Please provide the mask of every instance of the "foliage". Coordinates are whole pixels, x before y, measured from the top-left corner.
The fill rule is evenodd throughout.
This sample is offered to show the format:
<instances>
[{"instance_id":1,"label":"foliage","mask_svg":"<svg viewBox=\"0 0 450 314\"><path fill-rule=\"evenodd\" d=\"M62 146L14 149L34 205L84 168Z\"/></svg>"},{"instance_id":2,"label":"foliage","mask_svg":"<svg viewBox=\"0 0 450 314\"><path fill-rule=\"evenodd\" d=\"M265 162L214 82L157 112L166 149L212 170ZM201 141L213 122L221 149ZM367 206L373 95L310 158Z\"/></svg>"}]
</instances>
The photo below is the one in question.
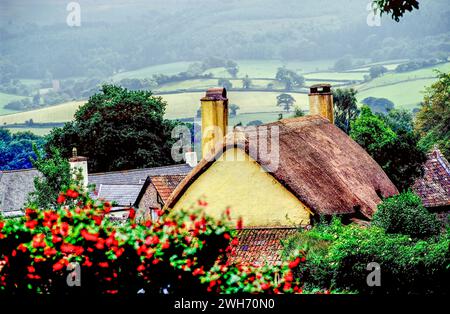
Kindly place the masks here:
<instances>
[{"instance_id":1,"label":"foliage","mask_svg":"<svg viewBox=\"0 0 450 314\"><path fill-rule=\"evenodd\" d=\"M300 117L305 116L305 112L298 106L295 106L294 109L294 115L292 116L296 117Z\"/></svg>"},{"instance_id":2,"label":"foliage","mask_svg":"<svg viewBox=\"0 0 450 314\"><path fill-rule=\"evenodd\" d=\"M250 89L252 85L252 81L247 74L242 80L242 85L243 89Z\"/></svg>"},{"instance_id":3,"label":"foliage","mask_svg":"<svg viewBox=\"0 0 450 314\"><path fill-rule=\"evenodd\" d=\"M429 151L435 144L439 147L443 154L448 159L450 159L450 83L450 73L446 73L438 72L438 81L431 85L431 87L427 88L421 108L416 117L415 128L422 138L419 145Z\"/></svg>"},{"instance_id":4,"label":"foliage","mask_svg":"<svg viewBox=\"0 0 450 314\"><path fill-rule=\"evenodd\" d=\"M409 237L424 239L439 234L441 226L440 223L435 214L429 212L423 205L419 196L410 191L408 191L385 199L382 203L378 205L378 209L373 218L373 224L382 227L388 233L396 233L411 236Z\"/></svg>"},{"instance_id":5,"label":"foliage","mask_svg":"<svg viewBox=\"0 0 450 314\"><path fill-rule=\"evenodd\" d=\"M238 105L234 104L230 104L229 108L230 112L230 116L233 117L235 117L237 114L237 110L241 109L240 108Z\"/></svg>"},{"instance_id":6,"label":"foliage","mask_svg":"<svg viewBox=\"0 0 450 314\"><path fill-rule=\"evenodd\" d=\"M359 114L359 110L357 106L357 101L356 96L357 92L354 88L346 89L339 89L333 90L333 97L334 113L335 125L337 126L347 134L349 134L350 130L351 122L355 120Z\"/></svg>"},{"instance_id":7,"label":"foliage","mask_svg":"<svg viewBox=\"0 0 450 314\"><path fill-rule=\"evenodd\" d=\"M50 153L45 156L36 147L32 147L37 158L31 160L33 165L42 175L34 178L34 191L30 193L28 201L29 205L41 208L52 208L58 205L56 201L60 190L69 187L73 182L72 176L69 163L67 159L62 157L58 149L54 148L50 148Z\"/></svg>"},{"instance_id":8,"label":"foliage","mask_svg":"<svg viewBox=\"0 0 450 314\"><path fill-rule=\"evenodd\" d=\"M20 132L13 134L7 129L0 128L0 170L15 170L32 168L32 164L30 158L34 158L36 156L32 147L34 143L38 149L42 149L44 143L44 139L29 132Z\"/></svg>"},{"instance_id":9,"label":"foliage","mask_svg":"<svg viewBox=\"0 0 450 314\"><path fill-rule=\"evenodd\" d=\"M295 88L299 88L304 86L305 80L303 76L298 74L294 71L290 70L285 67L279 67L277 71L276 76L276 80L285 84L285 90L289 91Z\"/></svg>"},{"instance_id":10,"label":"foliage","mask_svg":"<svg viewBox=\"0 0 450 314\"><path fill-rule=\"evenodd\" d=\"M352 57L347 55L337 60L336 61L334 65L334 70L339 71L344 71L350 69L353 65L353 61Z\"/></svg>"},{"instance_id":11,"label":"foliage","mask_svg":"<svg viewBox=\"0 0 450 314\"><path fill-rule=\"evenodd\" d=\"M376 160L381 155L382 149L395 140L396 135L386 124L381 118L372 113L369 107L363 106L361 109L361 114L356 120L351 123L351 127L350 136L359 144Z\"/></svg>"},{"instance_id":12,"label":"foliage","mask_svg":"<svg viewBox=\"0 0 450 314\"><path fill-rule=\"evenodd\" d=\"M373 4L380 12L380 16L384 13L391 14L392 19L398 22L406 11L412 12L414 9L419 10L419 0L373 0Z\"/></svg>"},{"instance_id":13,"label":"foliage","mask_svg":"<svg viewBox=\"0 0 450 314\"><path fill-rule=\"evenodd\" d=\"M207 204L202 201L197 209L160 212L160 217L153 221L136 221L134 209L129 209L129 218L121 224L113 223L107 216L111 209L111 204L89 198L89 193L73 187L59 194L57 210L43 210L27 207L25 216L14 220L0 221L0 259L7 263L0 271L0 292L11 294L40 293L63 294L71 293L92 294L111 294L134 295L142 288L147 294L170 293L182 293L186 294L206 292L223 293L302 293L299 280L292 276L304 258L301 252L292 255L293 260L278 267L268 265L259 267L228 263L225 254L232 254L237 241L233 236L234 232L229 226L229 212L225 213L219 221L205 215L203 209ZM69 287L66 283L68 276L67 266L72 263L79 263L81 272L81 287ZM280 280L274 280L278 273Z\"/></svg>"},{"instance_id":14,"label":"foliage","mask_svg":"<svg viewBox=\"0 0 450 314\"><path fill-rule=\"evenodd\" d=\"M173 141L170 134L175 122L164 119L164 115L166 104L161 97L154 97L150 91L130 91L121 87L110 85L103 85L101 92L90 97L88 102L77 110L74 121L66 123L63 128L53 129L49 136L46 146L47 151L53 146L59 148L63 157L70 157L73 146L77 148L81 155L89 157L89 170L95 172L158 166L172 163L171 154L171 145Z\"/></svg>"},{"instance_id":15,"label":"foliage","mask_svg":"<svg viewBox=\"0 0 450 314\"><path fill-rule=\"evenodd\" d=\"M289 112L295 101L294 97L289 94L283 93L276 97L277 99L277 106L278 106L282 107L284 111Z\"/></svg>"},{"instance_id":16,"label":"foliage","mask_svg":"<svg viewBox=\"0 0 450 314\"><path fill-rule=\"evenodd\" d=\"M369 74L371 78L372 79L376 78L380 76L381 76L388 71L384 66L380 65L373 65L375 66L371 66L369 70Z\"/></svg>"},{"instance_id":17,"label":"foliage","mask_svg":"<svg viewBox=\"0 0 450 314\"><path fill-rule=\"evenodd\" d=\"M385 113L388 112L394 108L394 103L388 99L384 98L369 97L365 97L361 102L366 105L370 107L373 112Z\"/></svg>"},{"instance_id":18,"label":"foliage","mask_svg":"<svg viewBox=\"0 0 450 314\"><path fill-rule=\"evenodd\" d=\"M447 57L448 57L445 53L444 56L445 57L427 59L425 60L415 60L400 64L396 67L395 71L400 73L405 72L412 71L427 67L430 67L440 63L441 62L447 62Z\"/></svg>"},{"instance_id":19,"label":"foliage","mask_svg":"<svg viewBox=\"0 0 450 314\"><path fill-rule=\"evenodd\" d=\"M353 139L361 145L383 169L391 180L401 192L411 187L417 177L421 176L422 172L422 164L426 161L426 156L422 149L418 147L419 138L417 134L411 131L412 127L412 122L411 117L407 112L394 110L386 115L380 114L373 114L368 107L363 106L361 110L361 115L352 124L350 135Z\"/></svg>"},{"instance_id":20,"label":"foliage","mask_svg":"<svg viewBox=\"0 0 450 314\"><path fill-rule=\"evenodd\" d=\"M224 87L225 89L230 90L232 89L232 85L231 81L227 79L222 78L218 80L218 86Z\"/></svg>"},{"instance_id":21,"label":"foliage","mask_svg":"<svg viewBox=\"0 0 450 314\"><path fill-rule=\"evenodd\" d=\"M380 227L362 228L358 226L349 226L330 247L327 258L331 264L333 287L363 293L406 294L444 294L447 290L450 267L450 253L448 249L450 244L450 238L448 234L443 234L437 239L413 241L408 235L388 234ZM367 265L374 262L379 263L381 272L381 286L369 287L366 281L369 274L372 270L367 270Z\"/></svg>"}]
</instances>

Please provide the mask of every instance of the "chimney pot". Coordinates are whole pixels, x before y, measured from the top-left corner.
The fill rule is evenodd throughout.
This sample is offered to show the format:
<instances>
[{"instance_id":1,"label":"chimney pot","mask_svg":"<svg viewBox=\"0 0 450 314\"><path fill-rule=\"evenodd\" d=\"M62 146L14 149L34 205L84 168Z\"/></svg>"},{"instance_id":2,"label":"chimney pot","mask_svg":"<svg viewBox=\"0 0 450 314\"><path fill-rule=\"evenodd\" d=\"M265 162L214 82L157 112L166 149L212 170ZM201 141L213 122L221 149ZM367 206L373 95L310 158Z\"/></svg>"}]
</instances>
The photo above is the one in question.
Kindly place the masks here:
<instances>
[{"instance_id":1,"label":"chimney pot","mask_svg":"<svg viewBox=\"0 0 450 314\"><path fill-rule=\"evenodd\" d=\"M317 84L310 86L309 100L310 112L311 115L319 115L323 117L328 119L332 123L334 123L334 114L333 101L333 97L330 84Z\"/></svg>"}]
</instances>

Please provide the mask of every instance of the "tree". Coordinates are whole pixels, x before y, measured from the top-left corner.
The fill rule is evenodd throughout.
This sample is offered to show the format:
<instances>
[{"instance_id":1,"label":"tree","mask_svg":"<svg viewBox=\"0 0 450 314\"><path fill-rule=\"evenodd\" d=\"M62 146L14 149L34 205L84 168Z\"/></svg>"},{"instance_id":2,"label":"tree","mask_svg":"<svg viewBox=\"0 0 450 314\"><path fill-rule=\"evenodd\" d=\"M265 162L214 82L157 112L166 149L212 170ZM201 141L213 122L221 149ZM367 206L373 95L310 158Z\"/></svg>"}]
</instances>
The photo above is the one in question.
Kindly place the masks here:
<instances>
[{"instance_id":1,"label":"tree","mask_svg":"<svg viewBox=\"0 0 450 314\"><path fill-rule=\"evenodd\" d=\"M337 60L334 65L334 70L339 71L347 70L353 66L353 62L352 57L347 55Z\"/></svg>"},{"instance_id":2,"label":"tree","mask_svg":"<svg viewBox=\"0 0 450 314\"><path fill-rule=\"evenodd\" d=\"M357 101L356 96L357 92L354 88L346 89L341 89L337 88L339 89L333 90L333 97L334 113L335 125L337 126L347 134L350 134L350 129L351 123L356 119L359 113L359 110L357 106Z\"/></svg>"},{"instance_id":3,"label":"tree","mask_svg":"<svg viewBox=\"0 0 450 314\"><path fill-rule=\"evenodd\" d=\"M50 150L51 154L44 155L34 146L33 148L36 158L31 161L33 165L42 175L42 177L34 177L34 186L35 190L28 197L27 206L35 206L39 208L54 208L57 204L58 193L63 189L67 189L73 182L69 163L67 158L62 157L58 149L51 147Z\"/></svg>"},{"instance_id":4,"label":"tree","mask_svg":"<svg viewBox=\"0 0 450 314\"><path fill-rule=\"evenodd\" d=\"M292 107L295 102L295 99L289 94L284 93L277 96L277 106L283 107L283 110L287 111L285 112L290 112L290 108Z\"/></svg>"},{"instance_id":5,"label":"tree","mask_svg":"<svg viewBox=\"0 0 450 314\"><path fill-rule=\"evenodd\" d=\"M231 90L232 88L232 84L230 80L223 78L222 78L218 80L218 85L223 87L228 90Z\"/></svg>"},{"instance_id":6,"label":"tree","mask_svg":"<svg viewBox=\"0 0 450 314\"><path fill-rule=\"evenodd\" d=\"M419 4L418 0L373 0L373 7L378 8L375 10L379 10L381 16L384 13L391 14L391 18L398 22L405 12L407 11L411 12L415 9L419 9Z\"/></svg>"},{"instance_id":7,"label":"tree","mask_svg":"<svg viewBox=\"0 0 450 314\"><path fill-rule=\"evenodd\" d=\"M305 112L298 106L295 106L294 109L294 117L300 117L305 116Z\"/></svg>"},{"instance_id":8,"label":"tree","mask_svg":"<svg viewBox=\"0 0 450 314\"><path fill-rule=\"evenodd\" d=\"M373 114L369 107L363 106L360 115L351 125L350 136L364 148L383 169L391 180L397 187L400 191L408 189L414 182L417 177L421 175L421 167L426 158L425 154L418 146L418 135L407 131L412 127L405 125L404 115L395 112L387 117L381 114ZM393 132L393 127L398 132ZM397 120L398 116L402 119Z\"/></svg>"},{"instance_id":9,"label":"tree","mask_svg":"<svg viewBox=\"0 0 450 314\"><path fill-rule=\"evenodd\" d=\"M228 60L225 67L228 73L234 78L236 78L239 70L238 64L235 62L231 60Z\"/></svg>"},{"instance_id":10,"label":"tree","mask_svg":"<svg viewBox=\"0 0 450 314\"><path fill-rule=\"evenodd\" d=\"M296 87L299 88L303 86L305 81L304 77L303 76L298 74L294 71L290 70L285 67L279 67L277 71L275 79L285 84L285 89L287 90L291 90Z\"/></svg>"},{"instance_id":11,"label":"tree","mask_svg":"<svg viewBox=\"0 0 450 314\"><path fill-rule=\"evenodd\" d=\"M374 112L385 113L394 108L394 103L388 99L384 98L366 97L361 102L369 107Z\"/></svg>"},{"instance_id":12,"label":"tree","mask_svg":"<svg viewBox=\"0 0 450 314\"><path fill-rule=\"evenodd\" d=\"M415 129L421 137L419 144L424 150L430 150L435 144L439 147L443 154L448 159L450 159L450 99L449 95L450 91L450 73L446 73L438 72L438 80L426 89L424 100L419 111L416 116Z\"/></svg>"},{"instance_id":13,"label":"tree","mask_svg":"<svg viewBox=\"0 0 450 314\"><path fill-rule=\"evenodd\" d=\"M380 65L375 65L370 67L369 71L371 79L377 78L378 77L382 75L388 71L384 66Z\"/></svg>"},{"instance_id":14,"label":"tree","mask_svg":"<svg viewBox=\"0 0 450 314\"><path fill-rule=\"evenodd\" d=\"M248 75L246 75L245 78L242 79L242 85L244 89L250 89L252 84L252 82Z\"/></svg>"},{"instance_id":15,"label":"tree","mask_svg":"<svg viewBox=\"0 0 450 314\"><path fill-rule=\"evenodd\" d=\"M230 112L230 116L233 117L235 117L237 114L237 110L238 110L241 108L235 104L231 104L229 107Z\"/></svg>"},{"instance_id":16,"label":"tree","mask_svg":"<svg viewBox=\"0 0 450 314\"><path fill-rule=\"evenodd\" d=\"M171 156L171 148L173 141L171 137L171 131L177 123L164 119L166 103L159 97L154 97L150 91L130 91L124 88L112 85L103 85L100 92L89 98L88 102L77 110L74 121L66 123L63 128L53 129L49 136L46 146L46 152L53 146L59 149L63 157L70 158L72 148L77 147L79 154L89 157L89 170L93 172L118 170L159 166L173 163Z\"/></svg>"},{"instance_id":17,"label":"tree","mask_svg":"<svg viewBox=\"0 0 450 314\"><path fill-rule=\"evenodd\" d=\"M35 158L36 156L33 150L33 144L37 146L38 149L42 149L45 140L41 137L37 136L30 132L20 132L13 134L7 129L0 128L0 170L15 170L32 168L32 163L30 158Z\"/></svg>"}]
</instances>

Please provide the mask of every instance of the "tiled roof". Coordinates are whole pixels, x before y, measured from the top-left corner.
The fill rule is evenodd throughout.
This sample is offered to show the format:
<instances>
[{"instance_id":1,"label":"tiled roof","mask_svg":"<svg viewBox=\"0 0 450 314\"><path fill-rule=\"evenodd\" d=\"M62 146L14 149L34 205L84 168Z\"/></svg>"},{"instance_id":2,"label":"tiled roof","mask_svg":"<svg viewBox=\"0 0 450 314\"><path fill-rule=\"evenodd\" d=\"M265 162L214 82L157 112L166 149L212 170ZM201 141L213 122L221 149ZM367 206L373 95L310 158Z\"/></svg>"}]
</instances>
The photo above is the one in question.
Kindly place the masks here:
<instances>
[{"instance_id":1,"label":"tiled roof","mask_svg":"<svg viewBox=\"0 0 450 314\"><path fill-rule=\"evenodd\" d=\"M421 198L425 207L433 207L450 206L450 166L448 162L438 149L434 149L428 156L428 158L423 167L424 169L424 174L422 178L416 180L413 189Z\"/></svg>"},{"instance_id":2,"label":"tiled roof","mask_svg":"<svg viewBox=\"0 0 450 314\"><path fill-rule=\"evenodd\" d=\"M269 228L246 228L237 231L237 236L239 243L237 247L233 251L230 256L230 262L240 262L244 264L253 264L260 265L266 263L278 265L282 262L281 253L283 246L281 241L298 232L296 228L271 227Z\"/></svg>"},{"instance_id":3,"label":"tiled roof","mask_svg":"<svg viewBox=\"0 0 450 314\"><path fill-rule=\"evenodd\" d=\"M25 169L27 170L7 171L0 171L0 211L6 216L6 212L17 211L21 209L26 201L28 194L34 190L34 178L40 175L36 169ZM192 168L186 164L180 164L178 165L165 166L152 168L136 169L131 170L89 174L88 181L96 185L97 192L101 184L110 185L118 184L123 185L128 185L143 184L148 176L165 175L185 175L190 172Z\"/></svg>"},{"instance_id":4,"label":"tiled roof","mask_svg":"<svg viewBox=\"0 0 450 314\"><path fill-rule=\"evenodd\" d=\"M122 184L102 184L98 190L98 195L97 197L111 202L115 202L119 206L132 206L134 205L139 194L142 188L143 184L126 185Z\"/></svg>"},{"instance_id":5,"label":"tiled roof","mask_svg":"<svg viewBox=\"0 0 450 314\"><path fill-rule=\"evenodd\" d=\"M155 187L157 191L164 203L165 203L175 189L186 176L187 175L164 175L160 176L154 176L150 177L151 181L151 182Z\"/></svg>"}]
</instances>

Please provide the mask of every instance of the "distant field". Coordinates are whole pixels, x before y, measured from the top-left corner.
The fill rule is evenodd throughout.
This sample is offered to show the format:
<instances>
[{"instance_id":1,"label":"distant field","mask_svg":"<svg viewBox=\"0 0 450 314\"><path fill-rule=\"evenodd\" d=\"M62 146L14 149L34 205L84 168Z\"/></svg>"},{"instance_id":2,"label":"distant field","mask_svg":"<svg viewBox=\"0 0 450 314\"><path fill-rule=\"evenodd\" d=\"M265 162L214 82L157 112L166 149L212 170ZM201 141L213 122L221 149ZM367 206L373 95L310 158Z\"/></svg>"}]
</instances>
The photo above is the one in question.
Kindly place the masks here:
<instances>
[{"instance_id":1,"label":"distant field","mask_svg":"<svg viewBox=\"0 0 450 314\"><path fill-rule=\"evenodd\" d=\"M370 96L374 97L385 98L389 99L394 103L396 107L400 108L411 109L418 107L418 105L423 98L423 91L426 86L430 86L436 80L432 79L421 79L418 80L389 85L381 87L376 87L361 91L357 95L358 101Z\"/></svg>"},{"instance_id":2,"label":"distant field","mask_svg":"<svg viewBox=\"0 0 450 314\"><path fill-rule=\"evenodd\" d=\"M357 71L366 71L368 72L371 66L378 65L382 65L389 70L394 70L398 65L406 62L410 60L407 59L400 59L396 60L382 61L380 62L370 63L362 67L353 69L348 71L348 72Z\"/></svg>"},{"instance_id":3,"label":"distant field","mask_svg":"<svg viewBox=\"0 0 450 314\"><path fill-rule=\"evenodd\" d=\"M58 105L35 110L28 111L5 115L0 116L0 125L7 124L13 124L15 123L20 124L30 119L37 123L62 122L68 121L73 119L73 115L79 106L85 103L85 101L73 101Z\"/></svg>"},{"instance_id":4,"label":"distant field","mask_svg":"<svg viewBox=\"0 0 450 314\"><path fill-rule=\"evenodd\" d=\"M6 124L23 123L30 119L37 123L60 122L71 121L76 110L84 101L77 102L70 102L55 106L24 112L0 116L0 125ZM280 94L277 92L235 92L231 91L228 94L230 104L236 104L241 108L238 113L265 112L270 112L277 111L281 108L276 106L276 96ZM200 105L200 99L204 96L204 92L186 93L162 95L162 98L166 100L168 104L166 111L166 117L170 119L193 117ZM290 93L296 100L296 105L306 109L307 107L307 94Z\"/></svg>"},{"instance_id":5,"label":"distant field","mask_svg":"<svg viewBox=\"0 0 450 314\"><path fill-rule=\"evenodd\" d=\"M51 128L8 128L12 133L23 132L24 132L28 131L40 136L43 136L48 134L53 129Z\"/></svg>"},{"instance_id":6,"label":"distant field","mask_svg":"<svg viewBox=\"0 0 450 314\"><path fill-rule=\"evenodd\" d=\"M403 81L413 80L420 79L428 78L432 78L437 76L435 69L444 72L450 72L450 62L447 63L441 64L435 66L421 69L414 71L398 73L394 72L388 73L369 82L364 84L363 88L370 88L396 83Z\"/></svg>"},{"instance_id":7,"label":"distant field","mask_svg":"<svg viewBox=\"0 0 450 314\"><path fill-rule=\"evenodd\" d=\"M0 91L0 115L17 112L18 111L6 109L3 107L10 102L12 101L19 100L24 98L28 98L26 96L22 96L10 94L2 93Z\"/></svg>"},{"instance_id":8,"label":"distant field","mask_svg":"<svg viewBox=\"0 0 450 314\"><path fill-rule=\"evenodd\" d=\"M187 70L188 66L194 62L177 62L173 63L151 66L136 70L119 73L112 77L113 80L120 80L126 78L135 78L139 79L150 78L155 74L160 74L173 75Z\"/></svg>"},{"instance_id":9,"label":"distant field","mask_svg":"<svg viewBox=\"0 0 450 314\"><path fill-rule=\"evenodd\" d=\"M276 96L280 94L277 92L241 92L232 91L228 92L229 104L236 104L241 108L237 113L271 112L280 110L280 107L276 107ZM202 91L197 93L188 93L164 95L162 97L169 103L166 111L166 117L170 119L193 117L200 106L200 99L204 94ZM291 94L296 100L295 104L304 109L307 108L307 94L291 93Z\"/></svg>"},{"instance_id":10,"label":"distant field","mask_svg":"<svg viewBox=\"0 0 450 314\"><path fill-rule=\"evenodd\" d=\"M365 75L369 73L361 72L319 72L317 73L312 73L304 75L304 76L306 80L311 79L318 79L325 80L326 82L327 79L334 80L363 80Z\"/></svg>"}]
</instances>

